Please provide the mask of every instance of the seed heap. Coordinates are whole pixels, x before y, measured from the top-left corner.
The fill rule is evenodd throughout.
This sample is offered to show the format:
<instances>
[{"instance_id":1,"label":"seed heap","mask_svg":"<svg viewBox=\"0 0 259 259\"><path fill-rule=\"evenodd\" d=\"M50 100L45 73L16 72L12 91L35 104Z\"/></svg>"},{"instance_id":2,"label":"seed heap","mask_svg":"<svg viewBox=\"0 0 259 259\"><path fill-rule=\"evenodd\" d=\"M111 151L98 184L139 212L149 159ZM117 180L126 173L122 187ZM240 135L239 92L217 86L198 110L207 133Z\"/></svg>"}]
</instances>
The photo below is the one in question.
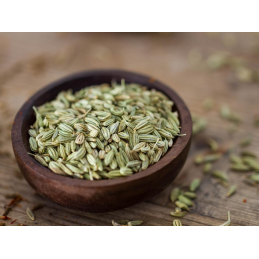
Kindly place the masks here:
<instances>
[{"instance_id":1,"label":"seed heap","mask_svg":"<svg viewBox=\"0 0 259 259\"><path fill-rule=\"evenodd\" d=\"M257 161L256 154L246 150L242 151L240 156L237 155L233 153L229 156L229 159L231 163L231 165L230 169L234 171L241 172L247 172L252 171L253 173L245 178L244 182L251 185L257 185L259 182L259 162Z\"/></svg>"},{"instance_id":2,"label":"seed heap","mask_svg":"<svg viewBox=\"0 0 259 259\"><path fill-rule=\"evenodd\" d=\"M186 211L189 211L189 207L192 207L194 203L193 202L192 200L196 199L197 196L195 192L199 187L201 183L201 179L195 178L191 183L188 191L184 191L181 189L177 187L171 190L170 197L171 202L175 203L176 207L175 206L175 211L171 212L171 216L179 218L183 217L186 215ZM181 222L178 220L174 220L173 225L176 226L181 226Z\"/></svg>"},{"instance_id":3,"label":"seed heap","mask_svg":"<svg viewBox=\"0 0 259 259\"><path fill-rule=\"evenodd\" d=\"M160 160L173 145L173 138L185 135L180 133L180 125L177 112L172 112L173 102L162 93L153 89L151 90L137 84L126 84L123 79L120 84L113 82L111 86L107 84L85 88L73 94L71 90L60 92L56 99L37 108L33 107L37 119L29 131L29 139L30 149L35 153L32 154L39 163L49 168L55 173L81 179L94 180L109 178L125 177L145 169Z\"/></svg>"}]
</instances>

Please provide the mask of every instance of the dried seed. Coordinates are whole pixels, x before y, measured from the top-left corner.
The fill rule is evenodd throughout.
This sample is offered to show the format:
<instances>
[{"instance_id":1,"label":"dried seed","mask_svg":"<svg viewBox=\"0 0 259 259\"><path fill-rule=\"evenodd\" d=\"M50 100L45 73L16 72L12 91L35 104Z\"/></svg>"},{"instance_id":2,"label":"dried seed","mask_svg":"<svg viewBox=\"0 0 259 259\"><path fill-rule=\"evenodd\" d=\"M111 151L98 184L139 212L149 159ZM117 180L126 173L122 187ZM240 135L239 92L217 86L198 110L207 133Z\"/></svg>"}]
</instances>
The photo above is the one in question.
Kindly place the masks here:
<instances>
[{"instance_id":1,"label":"dried seed","mask_svg":"<svg viewBox=\"0 0 259 259\"><path fill-rule=\"evenodd\" d=\"M138 160L132 160L134 161L130 161L127 163L127 167L134 167L142 164L142 162Z\"/></svg>"},{"instance_id":2,"label":"dried seed","mask_svg":"<svg viewBox=\"0 0 259 259\"><path fill-rule=\"evenodd\" d=\"M130 221L126 224L129 226L139 226L144 222L142 221L136 220L134 221Z\"/></svg>"},{"instance_id":3,"label":"dried seed","mask_svg":"<svg viewBox=\"0 0 259 259\"><path fill-rule=\"evenodd\" d=\"M197 195L193 192L185 192L182 194L186 197L193 199L197 198Z\"/></svg>"},{"instance_id":4,"label":"dried seed","mask_svg":"<svg viewBox=\"0 0 259 259\"><path fill-rule=\"evenodd\" d=\"M234 171L239 171L243 172L245 171L249 171L251 170L250 167L242 163L234 163L236 164L231 164L233 165L229 168Z\"/></svg>"},{"instance_id":5,"label":"dried seed","mask_svg":"<svg viewBox=\"0 0 259 259\"><path fill-rule=\"evenodd\" d=\"M233 195L236 191L237 187L234 185L232 185L232 187L231 185L227 194L227 197L229 197Z\"/></svg>"},{"instance_id":6,"label":"dried seed","mask_svg":"<svg viewBox=\"0 0 259 259\"><path fill-rule=\"evenodd\" d=\"M195 179L191 182L191 183L189 188L191 192L193 192L197 190L199 188L201 181L201 180L197 178Z\"/></svg>"},{"instance_id":7,"label":"dried seed","mask_svg":"<svg viewBox=\"0 0 259 259\"><path fill-rule=\"evenodd\" d=\"M28 207L27 206L26 212L29 218L33 221L35 220L35 218L34 214L30 208Z\"/></svg>"},{"instance_id":8,"label":"dried seed","mask_svg":"<svg viewBox=\"0 0 259 259\"><path fill-rule=\"evenodd\" d=\"M114 151L112 150L105 156L104 163L106 166L110 164L112 161L114 157Z\"/></svg>"},{"instance_id":9,"label":"dried seed","mask_svg":"<svg viewBox=\"0 0 259 259\"><path fill-rule=\"evenodd\" d=\"M178 197L180 194L180 188L176 188L172 189L172 190L170 194L170 199L173 203L174 202L178 199Z\"/></svg>"},{"instance_id":10,"label":"dried seed","mask_svg":"<svg viewBox=\"0 0 259 259\"><path fill-rule=\"evenodd\" d=\"M204 159L204 156L201 154L197 155L194 159L194 163L198 165L202 163L203 163Z\"/></svg>"},{"instance_id":11,"label":"dried seed","mask_svg":"<svg viewBox=\"0 0 259 259\"><path fill-rule=\"evenodd\" d=\"M61 169L59 166L59 164L57 162L51 161L48 166L50 170L54 172L55 173L63 175L65 175L65 174Z\"/></svg>"},{"instance_id":12,"label":"dried seed","mask_svg":"<svg viewBox=\"0 0 259 259\"><path fill-rule=\"evenodd\" d=\"M251 175L249 179L255 182L259 183L259 174L255 174Z\"/></svg>"},{"instance_id":13,"label":"dried seed","mask_svg":"<svg viewBox=\"0 0 259 259\"><path fill-rule=\"evenodd\" d=\"M223 181L224 182L228 182L228 176L226 175L227 174L219 170L216 170L212 172L212 176L218 179Z\"/></svg>"},{"instance_id":14,"label":"dried seed","mask_svg":"<svg viewBox=\"0 0 259 259\"><path fill-rule=\"evenodd\" d=\"M30 136L29 141L31 151L36 152L37 152L38 148L38 146L35 138L31 137Z\"/></svg>"},{"instance_id":15,"label":"dried seed","mask_svg":"<svg viewBox=\"0 0 259 259\"><path fill-rule=\"evenodd\" d=\"M179 212L171 212L170 214L175 217L184 217L186 215L186 211L181 211Z\"/></svg>"},{"instance_id":16,"label":"dried seed","mask_svg":"<svg viewBox=\"0 0 259 259\"><path fill-rule=\"evenodd\" d=\"M43 158L39 155L34 155L35 160L37 161L44 166L48 167L48 165L44 159L45 158Z\"/></svg>"},{"instance_id":17,"label":"dried seed","mask_svg":"<svg viewBox=\"0 0 259 259\"><path fill-rule=\"evenodd\" d=\"M259 163L254 159L256 158L250 157L245 157L242 159L244 163L250 167L250 169L254 170L259 172Z\"/></svg>"},{"instance_id":18,"label":"dried seed","mask_svg":"<svg viewBox=\"0 0 259 259\"><path fill-rule=\"evenodd\" d=\"M60 162L58 164L62 171L67 175L72 176L73 174L73 173L67 166Z\"/></svg>"},{"instance_id":19,"label":"dried seed","mask_svg":"<svg viewBox=\"0 0 259 259\"><path fill-rule=\"evenodd\" d=\"M141 142L137 144L133 147L133 151L139 152L141 149L142 148L147 144L145 142Z\"/></svg>"},{"instance_id":20,"label":"dried seed","mask_svg":"<svg viewBox=\"0 0 259 259\"><path fill-rule=\"evenodd\" d=\"M120 167L120 171L121 175L126 176L132 175L133 173L131 169L126 167L122 167L121 169Z\"/></svg>"},{"instance_id":21,"label":"dried seed","mask_svg":"<svg viewBox=\"0 0 259 259\"><path fill-rule=\"evenodd\" d=\"M188 198L182 195L179 195L178 200L183 203L190 207L191 206L193 206L193 202Z\"/></svg>"},{"instance_id":22,"label":"dried seed","mask_svg":"<svg viewBox=\"0 0 259 259\"><path fill-rule=\"evenodd\" d=\"M242 164L243 163L242 158L241 158L238 156L234 154L230 154L229 159L231 163L240 164Z\"/></svg>"},{"instance_id":23,"label":"dried seed","mask_svg":"<svg viewBox=\"0 0 259 259\"><path fill-rule=\"evenodd\" d=\"M217 152L219 148L219 145L218 144L214 139L210 138L207 142L210 147L212 152Z\"/></svg>"},{"instance_id":24,"label":"dried seed","mask_svg":"<svg viewBox=\"0 0 259 259\"><path fill-rule=\"evenodd\" d=\"M173 226L182 226L182 224L180 220L174 220L173 222Z\"/></svg>"},{"instance_id":25,"label":"dried seed","mask_svg":"<svg viewBox=\"0 0 259 259\"><path fill-rule=\"evenodd\" d=\"M83 133L79 133L76 138L75 143L80 145L84 143L85 141L85 137ZM98 135L98 132L97 133Z\"/></svg>"},{"instance_id":26,"label":"dried seed","mask_svg":"<svg viewBox=\"0 0 259 259\"><path fill-rule=\"evenodd\" d=\"M217 160L221 157L221 154L219 153L217 154L213 154L204 156L203 161L204 162L213 162Z\"/></svg>"},{"instance_id":27,"label":"dried seed","mask_svg":"<svg viewBox=\"0 0 259 259\"><path fill-rule=\"evenodd\" d=\"M175 205L184 210L190 211L189 210L189 209L187 205L179 201L177 201L176 200Z\"/></svg>"}]
</instances>

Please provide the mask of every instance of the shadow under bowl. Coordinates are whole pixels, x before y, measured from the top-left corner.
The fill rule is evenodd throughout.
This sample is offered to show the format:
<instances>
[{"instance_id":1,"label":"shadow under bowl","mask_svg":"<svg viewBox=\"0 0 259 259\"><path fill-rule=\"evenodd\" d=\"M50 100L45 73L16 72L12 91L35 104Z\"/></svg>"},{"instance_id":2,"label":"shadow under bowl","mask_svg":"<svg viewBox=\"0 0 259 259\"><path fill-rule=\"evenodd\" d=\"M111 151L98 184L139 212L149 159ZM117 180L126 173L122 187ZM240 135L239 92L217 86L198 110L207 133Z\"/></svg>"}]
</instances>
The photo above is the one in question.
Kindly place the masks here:
<instances>
[{"instance_id":1,"label":"shadow under bowl","mask_svg":"<svg viewBox=\"0 0 259 259\"><path fill-rule=\"evenodd\" d=\"M12 141L14 153L19 167L27 182L41 195L60 205L65 207L83 211L96 212L107 212L121 209L143 201L159 193L167 187L177 176L185 163L190 147L192 131L192 122L189 110L180 97L171 89L160 82L145 76L135 73L119 70L92 70L74 74L50 84L32 96L22 107L18 112L15 119L12 130ZM29 137L28 130L35 120L35 116L32 107L41 105L54 99L60 91L71 89L75 92L85 87L105 83L109 83L113 80L120 81L123 77L126 83L137 83L162 92L170 98L174 103L174 110L178 111L181 127L181 132L187 134L186 136L177 138L172 148L156 163L145 170L127 177L114 179L92 181L70 178L56 174L40 164L31 156L27 154L30 150L29 145Z\"/></svg>"}]
</instances>

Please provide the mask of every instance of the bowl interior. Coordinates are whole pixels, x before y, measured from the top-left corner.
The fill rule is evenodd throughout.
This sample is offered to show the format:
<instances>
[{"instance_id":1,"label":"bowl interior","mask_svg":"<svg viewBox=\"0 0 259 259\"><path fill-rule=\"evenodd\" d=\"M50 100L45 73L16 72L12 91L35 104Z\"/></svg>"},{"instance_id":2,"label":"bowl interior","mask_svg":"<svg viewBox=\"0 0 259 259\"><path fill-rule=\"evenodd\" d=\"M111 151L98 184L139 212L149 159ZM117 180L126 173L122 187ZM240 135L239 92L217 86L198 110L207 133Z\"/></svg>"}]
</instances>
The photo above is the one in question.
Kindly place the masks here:
<instances>
[{"instance_id":1,"label":"bowl interior","mask_svg":"<svg viewBox=\"0 0 259 259\"><path fill-rule=\"evenodd\" d=\"M140 172L127 177L127 180L139 177L144 176L145 172L146 171L156 166L167 156L172 156L172 160L185 148L191 137L191 117L188 109L181 99L174 91L163 84L146 76L124 71L116 70L96 70L94 71L82 72L62 79L51 84L39 91L27 101L18 113L17 116L22 114L22 118L20 132L22 138L22 142L27 152L30 152L29 141L28 142L29 137L28 130L35 121L35 115L32 106L39 106L54 99L60 91L71 89L75 92L85 87L95 85L99 85L103 83L107 83L110 84L112 80L116 80L118 82L124 78L126 83L137 83L147 87L150 89L155 89L162 92L170 98L174 103L173 109L179 113L179 118L181 125L181 132L187 134L187 136L175 139L173 147L165 154L159 162ZM43 172L47 170L56 178L62 180L63 178L75 181L81 181L83 180L70 178L54 174L48 169L37 163L37 166L41 167ZM107 181L116 183L122 180L126 181L126 178L122 179L112 179L97 181L93 182L107 182ZM175 145L182 148L175 149L175 153L173 153ZM33 158L28 155L29 159L33 159ZM82 181L86 183L91 181Z\"/></svg>"}]
</instances>

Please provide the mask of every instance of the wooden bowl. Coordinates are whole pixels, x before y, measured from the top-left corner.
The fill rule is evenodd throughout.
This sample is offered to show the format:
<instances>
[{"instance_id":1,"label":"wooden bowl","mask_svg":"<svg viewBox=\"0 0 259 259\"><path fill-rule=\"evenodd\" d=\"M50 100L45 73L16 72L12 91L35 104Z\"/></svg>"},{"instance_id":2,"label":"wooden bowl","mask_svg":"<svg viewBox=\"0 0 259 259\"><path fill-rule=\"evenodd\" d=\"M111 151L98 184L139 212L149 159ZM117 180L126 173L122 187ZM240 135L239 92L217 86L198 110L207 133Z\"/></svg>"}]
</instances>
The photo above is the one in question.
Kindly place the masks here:
<instances>
[{"instance_id":1,"label":"wooden bowl","mask_svg":"<svg viewBox=\"0 0 259 259\"><path fill-rule=\"evenodd\" d=\"M191 141L192 129L192 122L189 110L183 101L174 91L163 84L149 77L134 73L118 70L93 70L75 74L50 84L32 96L22 107L17 114L12 129L12 143L15 156L20 169L28 183L41 195L60 205L77 210L93 212L109 212L127 207L145 200L157 194L167 187L177 177L185 162L188 154ZM175 104L174 109L178 111L181 125L181 132L187 134L186 136L177 138L173 146L160 161L143 171L124 178L92 181L71 178L59 175L54 173L47 168L41 165L31 156L26 153L30 151L28 130L35 120L34 112L31 106L39 106L54 99L60 91L71 89L77 91L87 86L105 83L110 83L112 79L120 81L123 77L127 83L138 83L152 89L156 89L167 95Z\"/></svg>"}]
</instances>

